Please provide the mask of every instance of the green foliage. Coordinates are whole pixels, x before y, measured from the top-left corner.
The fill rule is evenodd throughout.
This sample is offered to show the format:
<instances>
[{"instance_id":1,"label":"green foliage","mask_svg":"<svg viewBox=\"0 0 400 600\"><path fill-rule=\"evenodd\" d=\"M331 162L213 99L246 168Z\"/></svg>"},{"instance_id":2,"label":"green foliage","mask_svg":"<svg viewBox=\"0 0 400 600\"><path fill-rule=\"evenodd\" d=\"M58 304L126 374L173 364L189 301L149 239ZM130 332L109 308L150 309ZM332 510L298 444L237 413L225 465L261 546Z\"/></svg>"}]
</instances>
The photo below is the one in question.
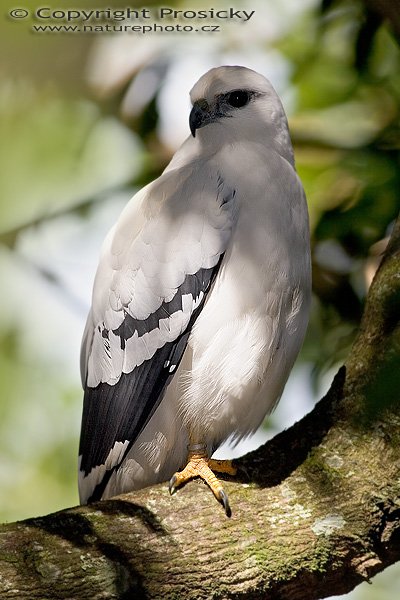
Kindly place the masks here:
<instances>
[{"instance_id":1,"label":"green foliage","mask_svg":"<svg viewBox=\"0 0 400 600\"><path fill-rule=\"evenodd\" d=\"M314 253L314 291L317 297L303 356L314 362L315 376L336 362L340 362L348 352L360 316L371 274L373 246L388 235L389 228L398 214L400 181L399 160L400 135L399 120L400 92L400 50L378 18L372 28L365 6L357 2L324 2L322 18L308 19L295 30L295 52L291 52L292 32L281 44L295 65L294 82L298 96L298 110L291 120L291 129L296 148L297 167L305 187L309 202ZM299 51L302 42L306 51Z\"/></svg>"},{"instance_id":2,"label":"green foliage","mask_svg":"<svg viewBox=\"0 0 400 600\"><path fill-rule=\"evenodd\" d=\"M10 521L16 518L24 518L34 514L44 514L57 508L62 509L66 504L77 504L76 485L76 428L79 424L75 417L74 403L78 392L44 365L40 367L23 359L18 346L21 335L15 330L2 331L0 339L0 379L2 383L2 392L0 400L0 451L2 458L0 472L0 503L2 520Z\"/></svg>"}]
</instances>

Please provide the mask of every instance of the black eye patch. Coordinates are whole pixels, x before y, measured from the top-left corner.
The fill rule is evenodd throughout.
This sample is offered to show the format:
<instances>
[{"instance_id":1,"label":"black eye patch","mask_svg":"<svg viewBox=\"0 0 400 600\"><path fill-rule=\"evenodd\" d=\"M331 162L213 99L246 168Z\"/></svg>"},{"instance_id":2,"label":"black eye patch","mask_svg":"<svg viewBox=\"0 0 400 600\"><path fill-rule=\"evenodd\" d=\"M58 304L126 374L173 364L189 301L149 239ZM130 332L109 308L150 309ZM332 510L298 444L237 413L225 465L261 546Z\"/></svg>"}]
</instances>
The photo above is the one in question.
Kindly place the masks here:
<instances>
[{"instance_id":1,"label":"black eye patch","mask_svg":"<svg viewBox=\"0 0 400 600\"><path fill-rule=\"evenodd\" d=\"M238 108L242 107L249 103L252 96L250 92L245 90L235 90L226 95L226 100L229 105L233 107Z\"/></svg>"}]
</instances>

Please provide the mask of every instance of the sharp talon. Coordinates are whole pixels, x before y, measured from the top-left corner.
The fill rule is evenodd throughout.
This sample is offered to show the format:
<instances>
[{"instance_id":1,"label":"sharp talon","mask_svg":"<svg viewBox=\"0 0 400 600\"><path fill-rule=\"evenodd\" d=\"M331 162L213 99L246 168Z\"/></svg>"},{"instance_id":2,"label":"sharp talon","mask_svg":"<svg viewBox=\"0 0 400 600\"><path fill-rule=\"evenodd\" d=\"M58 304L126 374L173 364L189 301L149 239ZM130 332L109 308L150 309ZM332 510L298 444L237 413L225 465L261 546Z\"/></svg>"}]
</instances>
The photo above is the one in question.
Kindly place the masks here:
<instances>
[{"instance_id":1,"label":"sharp talon","mask_svg":"<svg viewBox=\"0 0 400 600\"><path fill-rule=\"evenodd\" d=\"M215 465L215 469L232 475L236 470L230 461L216 461L208 458L206 453L202 451L203 445L201 447L197 453L197 446L195 450L189 451L188 461L184 469L174 474L171 478L168 485L170 494L173 495L176 490L192 479L199 477L210 487L215 497L224 507L227 517L231 517L231 509L229 504L228 497L214 473L212 469Z\"/></svg>"},{"instance_id":2,"label":"sharp talon","mask_svg":"<svg viewBox=\"0 0 400 600\"><path fill-rule=\"evenodd\" d=\"M228 497L224 490L221 490L219 494L220 498L220 500L222 503L224 507L225 511L227 517L231 517L232 512L230 507Z\"/></svg>"},{"instance_id":3,"label":"sharp talon","mask_svg":"<svg viewBox=\"0 0 400 600\"><path fill-rule=\"evenodd\" d=\"M177 480L177 479L176 475L173 475L169 482L169 489L170 495L173 495L175 492L176 491L175 484Z\"/></svg>"}]
</instances>

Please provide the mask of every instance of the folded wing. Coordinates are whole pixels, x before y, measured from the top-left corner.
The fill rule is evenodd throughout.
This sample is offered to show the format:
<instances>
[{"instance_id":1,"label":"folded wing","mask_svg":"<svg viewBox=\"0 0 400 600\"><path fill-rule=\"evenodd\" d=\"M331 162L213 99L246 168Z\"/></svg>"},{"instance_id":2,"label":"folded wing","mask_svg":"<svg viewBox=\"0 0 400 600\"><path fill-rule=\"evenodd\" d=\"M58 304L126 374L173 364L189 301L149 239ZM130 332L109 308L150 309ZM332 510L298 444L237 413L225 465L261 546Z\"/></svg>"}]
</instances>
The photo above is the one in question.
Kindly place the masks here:
<instances>
[{"instance_id":1,"label":"folded wing","mask_svg":"<svg viewBox=\"0 0 400 600\"><path fill-rule=\"evenodd\" d=\"M133 198L106 240L95 281L92 305L82 343L82 377L85 391L80 446L80 494L82 502L100 499L112 473L121 466L127 453L156 410L183 356L192 327L203 306L230 240L235 219L235 191L227 187L218 172L209 167L193 163L187 166L168 171Z\"/></svg>"}]
</instances>

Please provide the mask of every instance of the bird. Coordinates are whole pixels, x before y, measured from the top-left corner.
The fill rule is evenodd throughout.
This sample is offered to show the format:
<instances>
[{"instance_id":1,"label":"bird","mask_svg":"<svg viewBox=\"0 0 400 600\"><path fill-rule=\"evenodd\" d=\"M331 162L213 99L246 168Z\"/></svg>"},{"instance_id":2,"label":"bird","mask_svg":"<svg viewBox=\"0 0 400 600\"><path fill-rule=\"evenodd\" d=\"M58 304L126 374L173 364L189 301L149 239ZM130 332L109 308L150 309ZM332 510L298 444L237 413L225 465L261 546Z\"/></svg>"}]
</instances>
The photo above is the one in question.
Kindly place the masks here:
<instances>
[{"instance_id":1,"label":"bird","mask_svg":"<svg viewBox=\"0 0 400 600\"><path fill-rule=\"evenodd\" d=\"M228 496L216 472L236 473L233 461L214 461L212 455L223 442L235 444L254 433L278 402L304 339L309 317L311 290L310 243L308 212L304 189L297 173L287 119L281 102L269 79L245 66L218 66L203 74L191 90L190 133L161 175L134 195L105 239L93 287L92 303L84 332L81 350L81 371L84 394L79 456L79 502L86 504L168 480L171 494L190 480L200 477L211 489L229 517L232 513Z\"/></svg>"}]
</instances>

